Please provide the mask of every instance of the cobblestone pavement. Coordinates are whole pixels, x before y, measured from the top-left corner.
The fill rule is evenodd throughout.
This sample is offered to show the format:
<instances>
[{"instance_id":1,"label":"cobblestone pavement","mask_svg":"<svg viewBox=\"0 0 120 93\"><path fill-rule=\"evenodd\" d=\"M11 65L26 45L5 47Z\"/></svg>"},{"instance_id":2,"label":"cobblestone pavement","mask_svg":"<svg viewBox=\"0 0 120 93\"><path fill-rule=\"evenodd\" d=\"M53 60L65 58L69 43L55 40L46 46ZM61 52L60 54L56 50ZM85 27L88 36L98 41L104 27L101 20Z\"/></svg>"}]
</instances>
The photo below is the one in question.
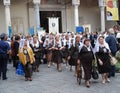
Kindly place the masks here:
<instances>
[{"instance_id":1,"label":"cobblestone pavement","mask_svg":"<svg viewBox=\"0 0 120 93\"><path fill-rule=\"evenodd\" d=\"M111 78L111 82L110 83L102 84L101 81L101 77L96 81L92 79L91 80L91 86L90 88L86 88L84 82L84 80L82 80L82 84L80 86L77 84L76 77L74 77L73 72L70 72L68 68L67 70L64 64L63 67L63 71L61 72L57 72L56 67L57 66L52 66L51 68L47 68L47 65L43 65L43 63L40 67L40 72L35 72L33 75L33 81L25 81L23 76L17 76L15 73L15 69L9 63L8 67L8 71L7 76L8 76L8 80L5 81L1 80L0 81L0 93L120 93L120 74L116 74L116 76L115 78Z\"/></svg>"}]
</instances>

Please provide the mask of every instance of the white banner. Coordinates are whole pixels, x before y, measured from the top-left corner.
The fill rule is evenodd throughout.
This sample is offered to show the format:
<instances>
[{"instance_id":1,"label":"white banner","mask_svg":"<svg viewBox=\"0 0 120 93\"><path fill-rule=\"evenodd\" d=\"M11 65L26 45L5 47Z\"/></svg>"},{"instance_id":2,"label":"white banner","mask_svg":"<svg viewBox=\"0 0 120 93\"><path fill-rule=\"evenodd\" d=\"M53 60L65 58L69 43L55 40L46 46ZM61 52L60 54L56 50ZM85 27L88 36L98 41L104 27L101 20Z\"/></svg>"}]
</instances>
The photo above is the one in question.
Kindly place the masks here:
<instances>
[{"instance_id":1,"label":"white banner","mask_svg":"<svg viewBox=\"0 0 120 93\"><path fill-rule=\"evenodd\" d=\"M59 18L55 17L50 17L49 20L49 33L58 34L59 32Z\"/></svg>"}]
</instances>

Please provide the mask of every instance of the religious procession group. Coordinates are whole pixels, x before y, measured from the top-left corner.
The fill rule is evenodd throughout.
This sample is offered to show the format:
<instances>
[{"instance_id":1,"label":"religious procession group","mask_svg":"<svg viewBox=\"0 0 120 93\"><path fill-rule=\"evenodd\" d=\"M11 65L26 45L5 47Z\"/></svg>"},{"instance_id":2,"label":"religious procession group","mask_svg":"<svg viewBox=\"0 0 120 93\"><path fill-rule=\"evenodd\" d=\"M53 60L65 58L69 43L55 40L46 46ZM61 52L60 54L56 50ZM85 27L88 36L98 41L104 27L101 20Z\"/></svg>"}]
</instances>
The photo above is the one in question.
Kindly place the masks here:
<instances>
[{"instance_id":1,"label":"religious procession group","mask_svg":"<svg viewBox=\"0 0 120 93\"><path fill-rule=\"evenodd\" d=\"M56 62L58 72L62 72L62 67L63 59L67 66L72 70L72 66L75 66L75 75L80 84L80 80L82 77L82 73L83 71L84 72L84 76L86 87L90 87L90 80L92 76L97 79L98 77L94 76L97 72L93 73L93 65L95 61L94 62L92 61L96 59L97 69L99 73L102 77L102 83L110 82L109 77L115 77L115 65L111 65L111 59L110 55L116 57L119 61L120 57L120 51L119 44L120 40L119 39L120 37L119 32L116 36L116 32L117 32L115 28L110 28L109 30L103 33L91 32L93 33L82 33L78 34L70 33L63 33L55 35L53 34L46 34L39 40L37 36L26 36L26 37L18 35L14 35L11 39L12 40L8 42L7 35L3 33L3 34L0 35L1 40L0 41L0 77L4 80L8 79L7 78L6 74L7 70L7 66L8 58L12 57L11 58L13 62L13 67L15 67L17 71L19 63L20 64L22 64L24 71L25 81L32 81L32 73L35 72L39 72L39 67L40 63L45 62L47 62L48 66L49 69L53 63L55 64ZM84 70L82 71L81 66Z\"/></svg>"}]
</instances>

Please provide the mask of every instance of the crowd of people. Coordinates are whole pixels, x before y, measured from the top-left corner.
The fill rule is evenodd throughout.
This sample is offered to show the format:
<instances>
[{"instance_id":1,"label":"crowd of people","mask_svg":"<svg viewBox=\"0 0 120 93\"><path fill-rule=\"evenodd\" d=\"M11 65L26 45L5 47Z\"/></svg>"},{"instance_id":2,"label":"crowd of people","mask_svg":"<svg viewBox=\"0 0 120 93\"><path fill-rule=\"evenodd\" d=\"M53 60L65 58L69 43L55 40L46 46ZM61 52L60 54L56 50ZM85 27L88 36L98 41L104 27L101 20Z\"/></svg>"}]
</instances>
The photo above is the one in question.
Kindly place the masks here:
<instances>
[{"instance_id":1,"label":"crowd of people","mask_svg":"<svg viewBox=\"0 0 120 93\"><path fill-rule=\"evenodd\" d=\"M51 33L50 34L46 33L46 34L42 36L41 40L38 39L38 36L22 36L18 34L15 35L9 40L6 34L2 33L0 36L1 40L0 41L0 77L4 80L8 79L7 78L6 74L8 61L13 62L13 66L17 69L19 62L21 63L24 69L25 75L25 81L32 81L32 73L35 72L39 72L39 67L40 63L45 62L47 62L49 69L51 65L56 63L56 67L58 71L58 72L62 72L62 63L65 63L67 68L68 66L72 71L72 66L75 66L74 74L76 77L77 73L77 64L81 64L82 67L84 72L84 76L86 87L90 87L90 82L93 66L93 61L96 57L97 61L97 68L100 75L101 73L102 79L102 83L110 82L110 77L115 77L115 66L110 64L110 56L108 55L116 56L116 52L118 51L119 47L120 40L119 34L116 28L117 27L114 27L103 33L99 32L83 33L76 33L68 32L57 34L56 35ZM116 57L119 58L119 56Z\"/></svg>"}]
</instances>

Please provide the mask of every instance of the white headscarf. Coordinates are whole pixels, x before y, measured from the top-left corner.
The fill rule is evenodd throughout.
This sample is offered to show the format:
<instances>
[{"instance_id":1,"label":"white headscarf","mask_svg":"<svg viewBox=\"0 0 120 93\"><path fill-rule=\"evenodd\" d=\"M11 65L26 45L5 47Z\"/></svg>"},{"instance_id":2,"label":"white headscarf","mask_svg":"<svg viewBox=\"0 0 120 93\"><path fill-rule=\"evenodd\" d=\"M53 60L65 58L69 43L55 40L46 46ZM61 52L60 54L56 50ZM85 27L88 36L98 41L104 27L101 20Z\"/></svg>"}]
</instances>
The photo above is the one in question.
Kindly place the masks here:
<instances>
[{"instance_id":1,"label":"white headscarf","mask_svg":"<svg viewBox=\"0 0 120 93\"><path fill-rule=\"evenodd\" d=\"M46 38L43 44L43 47L46 47L48 41L48 45L49 43L49 38Z\"/></svg>"},{"instance_id":2,"label":"white headscarf","mask_svg":"<svg viewBox=\"0 0 120 93\"><path fill-rule=\"evenodd\" d=\"M99 35L96 42L94 50L94 53L98 52L99 50L100 45L99 40L99 38L103 35ZM111 52L108 44L105 40L104 38L104 45L109 51L110 52Z\"/></svg>"},{"instance_id":3,"label":"white headscarf","mask_svg":"<svg viewBox=\"0 0 120 93\"><path fill-rule=\"evenodd\" d=\"M39 47L39 42L38 39L35 45L33 40L33 38L30 43L31 44L37 48Z\"/></svg>"},{"instance_id":4,"label":"white headscarf","mask_svg":"<svg viewBox=\"0 0 120 93\"><path fill-rule=\"evenodd\" d=\"M19 44L19 48L23 48L25 40L26 39L21 39Z\"/></svg>"}]
</instances>

